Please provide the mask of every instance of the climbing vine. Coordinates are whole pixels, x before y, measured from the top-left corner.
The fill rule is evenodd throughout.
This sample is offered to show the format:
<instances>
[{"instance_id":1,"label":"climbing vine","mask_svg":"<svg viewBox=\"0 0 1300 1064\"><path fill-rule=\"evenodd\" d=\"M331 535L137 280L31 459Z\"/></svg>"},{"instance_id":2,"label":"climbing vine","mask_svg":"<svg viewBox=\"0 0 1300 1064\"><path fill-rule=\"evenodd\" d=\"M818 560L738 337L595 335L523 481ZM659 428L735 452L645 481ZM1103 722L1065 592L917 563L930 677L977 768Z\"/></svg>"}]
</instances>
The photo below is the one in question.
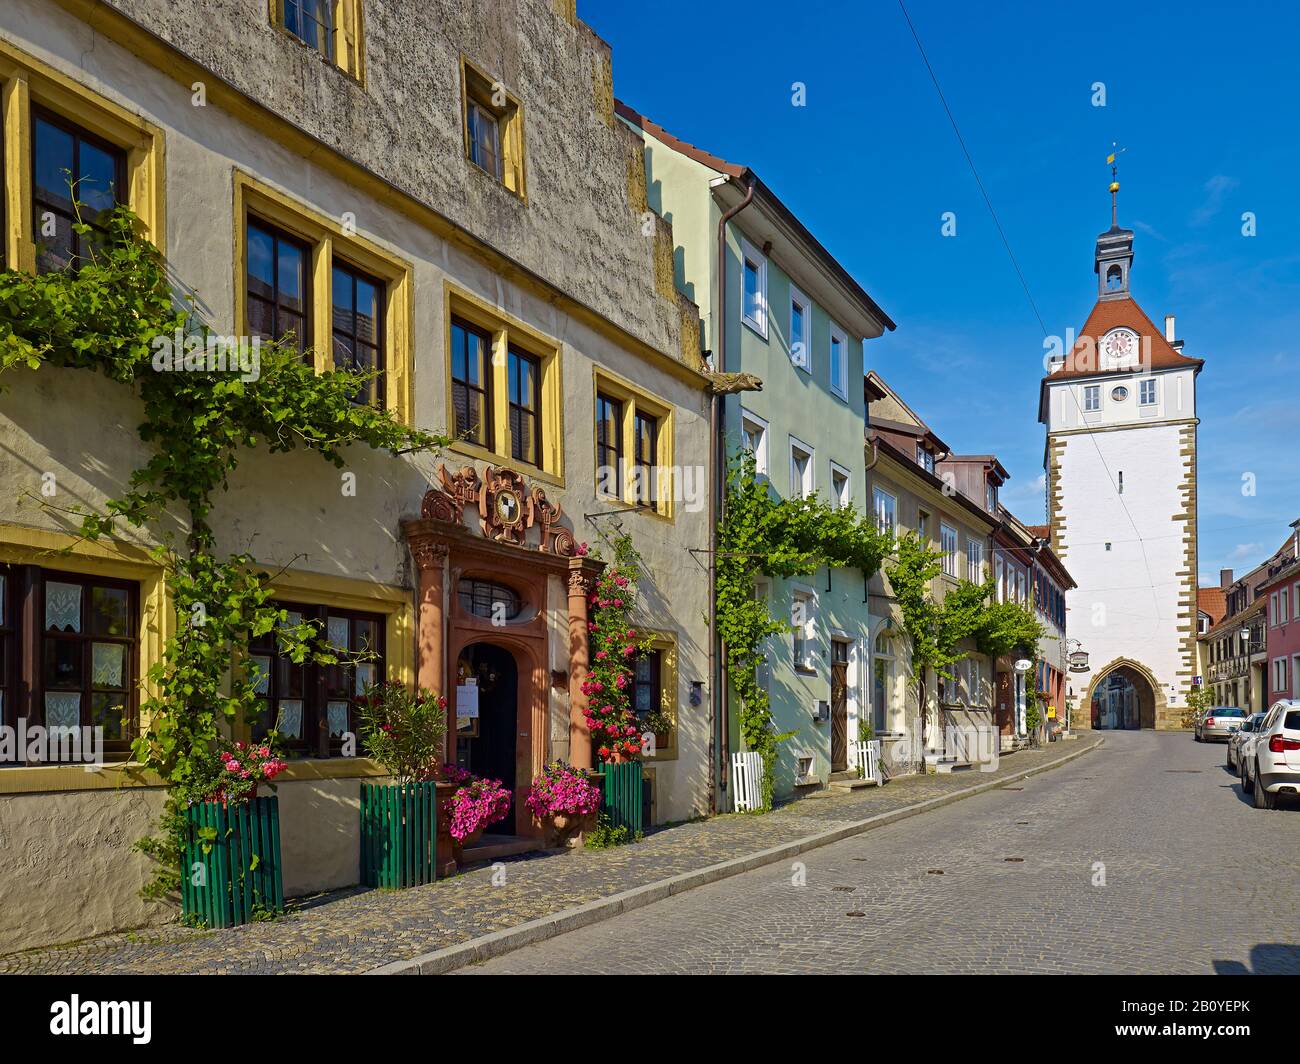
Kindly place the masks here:
<instances>
[{"instance_id":1,"label":"climbing vine","mask_svg":"<svg viewBox=\"0 0 1300 1064\"><path fill-rule=\"evenodd\" d=\"M12 271L0 272L0 378L9 370L57 367L94 371L134 392L144 409L137 435L152 448L146 463L131 474L126 491L95 513L72 507L84 539L113 536L125 525L156 530L153 556L164 569L175 614L174 632L148 674L156 693L140 707L147 725L133 742L134 758L158 773L170 789L160 836L138 844L160 864L147 895L164 897L178 886L181 811L204 779L225 724L251 720L257 708L256 679L235 667L247 641L276 629L284 652L295 662L333 663L340 659L311 622L289 625L286 613L271 602L271 574L259 569L250 553L219 554L210 519L217 499L246 455L258 447L277 454L303 448L342 469L349 447L362 446L396 455L442 447L446 438L401 425L389 412L353 401L374 374L345 371L317 373L292 342L241 342L241 356L256 350L255 373L212 363L212 334L189 307L175 303L163 255L138 233L134 214L120 207L89 224L79 220L74 227L91 251L75 268L35 275ZM179 521L181 535L166 531Z\"/></svg>"},{"instance_id":2,"label":"climbing vine","mask_svg":"<svg viewBox=\"0 0 1300 1064\"><path fill-rule=\"evenodd\" d=\"M934 600L931 591L933 580L942 574L942 554L925 544L916 533L910 532L898 538L893 559L885 571L902 616L902 630L910 645L913 681L921 679L929 668L948 681L954 679L948 667L967 656L966 651L957 648L963 640L973 639L979 652L998 659L1022 647L1032 658L1037 656L1038 641L1047 631L1028 606L1012 600L993 602L995 586L992 578L979 583L963 579L947 591L941 603Z\"/></svg>"},{"instance_id":3,"label":"climbing vine","mask_svg":"<svg viewBox=\"0 0 1300 1064\"><path fill-rule=\"evenodd\" d=\"M758 669L765 656L764 645L770 637L790 630L792 626L772 616L766 603L755 595L754 581L760 574L781 579L812 574L824 566L860 569L867 579L876 572L891 546L891 537L877 530L874 522L848 507L834 507L817 496L806 499L783 499L776 495L766 478L757 477L753 456L744 451L729 462L726 489L726 512L719 526L716 583L717 631L724 645L730 681L740 702L739 719L745 749L762 754L764 765L762 808L771 807L777 744L794 733L778 733L772 717L769 695L758 681Z\"/></svg>"},{"instance_id":4,"label":"climbing vine","mask_svg":"<svg viewBox=\"0 0 1300 1064\"><path fill-rule=\"evenodd\" d=\"M648 639L639 636L630 619L636 605L637 584L641 574L641 559L629 536L619 535L611 538L613 558L601 574L589 598L592 618L589 622L590 668L581 688L588 697L586 720L596 752L602 761L637 758L642 752L641 728L633 708L634 669L637 655L648 647Z\"/></svg>"}]
</instances>

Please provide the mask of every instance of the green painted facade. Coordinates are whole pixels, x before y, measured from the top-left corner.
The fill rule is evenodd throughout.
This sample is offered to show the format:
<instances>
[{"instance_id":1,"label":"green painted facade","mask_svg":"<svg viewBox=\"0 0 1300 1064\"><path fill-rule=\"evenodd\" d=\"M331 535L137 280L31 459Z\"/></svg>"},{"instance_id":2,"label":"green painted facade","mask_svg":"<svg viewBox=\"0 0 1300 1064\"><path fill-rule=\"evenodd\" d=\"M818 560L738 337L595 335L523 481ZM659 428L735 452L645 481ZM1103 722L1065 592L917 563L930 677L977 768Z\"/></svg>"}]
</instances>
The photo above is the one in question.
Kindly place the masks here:
<instances>
[{"instance_id":1,"label":"green painted facade","mask_svg":"<svg viewBox=\"0 0 1300 1064\"><path fill-rule=\"evenodd\" d=\"M760 418L767 438L758 458L779 495L793 492L792 445L811 451L813 489L825 499L834 499L833 463L847 479L848 504L864 514L870 511L864 464L865 417L863 343L883 331L884 323L826 262L826 254L764 189L728 224L726 321L719 321L717 229L723 212L744 195L739 181L722 188L723 171L652 129L635 128L645 141L649 206L673 224L675 284L701 307L704 347L717 353L719 327L727 329L726 371L752 373L763 381L763 390L724 397L725 429L730 454L743 447L742 424ZM864 574L855 570L823 569L808 578L766 581L759 589L777 618L794 619L797 602L805 602L808 646L804 668L795 661L795 637L789 633L771 639L765 673L777 731L795 733L781 745L776 777L776 797L790 796L798 786L825 784L832 772L832 720L817 720L819 703L831 704L833 639L847 644L847 743L857 738L858 720L868 720L866 683L870 625ZM766 330L744 320L743 258L759 254L766 276ZM805 369L792 356L792 308L796 292L808 303L811 325ZM832 329L842 336L845 362L842 395L833 386L831 366ZM729 698L729 751L741 750L735 693Z\"/></svg>"}]
</instances>

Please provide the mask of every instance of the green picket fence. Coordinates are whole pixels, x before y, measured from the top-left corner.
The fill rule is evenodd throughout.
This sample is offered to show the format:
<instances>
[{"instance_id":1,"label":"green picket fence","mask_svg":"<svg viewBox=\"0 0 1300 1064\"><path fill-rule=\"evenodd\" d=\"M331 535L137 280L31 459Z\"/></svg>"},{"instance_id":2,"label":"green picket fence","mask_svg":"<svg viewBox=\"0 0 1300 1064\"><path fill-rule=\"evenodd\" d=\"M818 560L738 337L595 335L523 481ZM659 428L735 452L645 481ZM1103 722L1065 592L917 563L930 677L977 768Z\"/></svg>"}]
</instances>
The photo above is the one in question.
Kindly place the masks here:
<instances>
[{"instance_id":1,"label":"green picket fence","mask_svg":"<svg viewBox=\"0 0 1300 1064\"><path fill-rule=\"evenodd\" d=\"M284 911L280 846L278 797L259 797L245 803L228 805L212 801L193 804L184 811L188 827L181 881L183 914L188 920L209 927L228 927L249 922L258 914Z\"/></svg>"},{"instance_id":2,"label":"green picket fence","mask_svg":"<svg viewBox=\"0 0 1300 1064\"><path fill-rule=\"evenodd\" d=\"M639 761L621 763L601 762L600 769L604 774L603 809L612 827L626 826L634 835L644 829L642 765Z\"/></svg>"},{"instance_id":3,"label":"green picket fence","mask_svg":"<svg viewBox=\"0 0 1300 1064\"><path fill-rule=\"evenodd\" d=\"M370 887L401 888L434 882L436 873L437 819L436 782L390 785L362 783L361 788L361 870L363 883Z\"/></svg>"}]
</instances>

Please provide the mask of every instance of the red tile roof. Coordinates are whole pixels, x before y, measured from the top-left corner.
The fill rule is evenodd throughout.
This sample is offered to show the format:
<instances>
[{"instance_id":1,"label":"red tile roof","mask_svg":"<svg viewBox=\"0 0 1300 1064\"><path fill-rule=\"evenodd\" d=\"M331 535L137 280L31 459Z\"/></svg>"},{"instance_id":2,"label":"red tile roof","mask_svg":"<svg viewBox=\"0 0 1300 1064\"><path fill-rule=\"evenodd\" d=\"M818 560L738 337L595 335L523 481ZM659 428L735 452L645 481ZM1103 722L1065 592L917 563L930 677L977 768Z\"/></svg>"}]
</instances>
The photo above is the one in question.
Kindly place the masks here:
<instances>
[{"instance_id":1,"label":"red tile roof","mask_svg":"<svg viewBox=\"0 0 1300 1064\"><path fill-rule=\"evenodd\" d=\"M1051 536L1051 530L1049 525L1044 524L1042 525L1025 525L1026 529L1036 538L1042 540L1050 540Z\"/></svg>"},{"instance_id":2,"label":"red tile roof","mask_svg":"<svg viewBox=\"0 0 1300 1064\"><path fill-rule=\"evenodd\" d=\"M1135 301L1130 298L1098 300L1090 314L1075 345L1060 368L1043 379L1048 382L1064 378L1090 376L1108 372L1101 367L1100 338L1114 328L1127 327L1140 336L1139 357L1144 360L1142 369L1200 368L1204 360L1183 355L1174 348Z\"/></svg>"},{"instance_id":3,"label":"red tile roof","mask_svg":"<svg viewBox=\"0 0 1300 1064\"><path fill-rule=\"evenodd\" d=\"M1197 593L1197 602L1198 610L1207 614L1210 620L1210 627L1217 625L1225 616L1227 607L1225 591L1218 587L1199 587Z\"/></svg>"}]
</instances>

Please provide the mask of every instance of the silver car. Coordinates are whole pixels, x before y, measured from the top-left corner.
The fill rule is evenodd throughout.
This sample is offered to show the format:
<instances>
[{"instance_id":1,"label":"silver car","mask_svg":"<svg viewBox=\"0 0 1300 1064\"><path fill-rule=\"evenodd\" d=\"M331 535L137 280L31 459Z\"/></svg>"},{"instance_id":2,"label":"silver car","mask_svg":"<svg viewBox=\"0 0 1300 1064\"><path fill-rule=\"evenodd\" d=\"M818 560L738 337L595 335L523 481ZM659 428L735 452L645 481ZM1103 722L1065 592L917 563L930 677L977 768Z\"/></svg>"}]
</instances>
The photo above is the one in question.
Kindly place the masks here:
<instances>
[{"instance_id":1,"label":"silver car","mask_svg":"<svg viewBox=\"0 0 1300 1064\"><path fill-rule=\"evenodd\" d=\"M1249 714L1241 708L1220 706L1207 709L1198 721L1195 728L1195 741L1202 742L1213 740L1227 741L1233 732L1239 729Z\"/></svg>"},{"instance_id":2,"label":"silver car","mask_svg":"<svg viewBox=\"0 0 1300 1064\"><path fill-rule=\"evenodd\" d=\"M1251 735L1259 726L1266 716L1265 712L1257 712L1245 720L1240 727L1229 736L1226 755L1226 764L1229 769L1236 770L1241 761L1243 749L1248 745L1247 741Z\"/></svg>"},{"instance_id":3,"label":"silver car","mask_svg":"<svg viewBox=\"0 0 1300 1064\"><path fill-rule=\"evenodd\" d=\"M1275 809L1280 795L1295 797L1300 794L1300 700L1283 700L1275 703L1242 748L1239 772L1243 792L1254 796L1254 807L1262 809Z\"/></svg>"}]
</instances>

